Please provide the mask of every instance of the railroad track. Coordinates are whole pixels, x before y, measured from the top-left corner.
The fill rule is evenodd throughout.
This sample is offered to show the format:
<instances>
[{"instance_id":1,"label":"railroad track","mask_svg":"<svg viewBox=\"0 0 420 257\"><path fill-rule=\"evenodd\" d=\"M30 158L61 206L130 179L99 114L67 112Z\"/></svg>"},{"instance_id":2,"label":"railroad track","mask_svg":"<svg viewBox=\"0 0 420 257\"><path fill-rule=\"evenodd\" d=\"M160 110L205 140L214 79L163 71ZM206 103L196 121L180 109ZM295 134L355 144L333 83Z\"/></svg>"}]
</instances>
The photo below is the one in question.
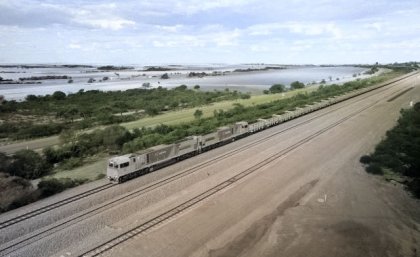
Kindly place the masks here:
<instances>
[{"instance_id":1,"label":"railroad track","mask_svg":"<svg viewBox=\"0 0 420 257\"><path fill-rule=\"evenodd\" d=\"M372 107L383 99L374 102L365 107L354 112L324 128L308 136L294 144L272 155L249 168L230 178L222 182L210 189L159 215L140 225L135 227L98 246L86 252L82 253L79 257L91 257L98 256L106 252L128 240L164 223L179 214L188 210L219 192L231 186L241 180L273 162L312 140L364 111Z\"/></svg>"},{"instance_id":2,"label":"railroad track","mask_svg":"<svg viewBox=\"0 0 420 257\"><path fill-rule=\"evenodd\" d=\"M371 96L369 95L361 98L354 102L346 104L318 115L289 127L273 133L261 139L252 142L209 160L192 167L181 172L140 189L123 196L76 216L71 219L56 225L52 227L30 236L19 242L9 245L4 248L0 249L0 256L4 256L12 252L27 246L75 223L93 216L116 205L120 204L134 198L193 173L200 169L227 158L249 148L265 142L271 138L292 129L308 123L314 120L352 104L354 104ZM100 187L87 191L83 193L56 203L46 206L33 212L17 217L13 224L22 221L25 215L27 219L61 206L78 200L87 196L104 190L115 185L113 184L107 184ZM389 89L389 87L378 91L382 92ZM399 93L400 90L391 94ZM372 104L372 105L376 104L379 100ZM397 82L397 81L389 83L391 84ZM360 112L357 110L356 114Z\"/></svg>"},{"instance_id":3,"label":"railroad track","mask_svg":"<svg viewBox=\"0 0 420 257\"><path fill-rule=\"evenodd\" d=\"M52 210L64 205L68 204L96 193L100 192L114 186L114 184L109 183L104 185L103 185L84 192L62 200L45 206L35 210L31 211L19 216L10 219L0 223L0 229L2 229L31 218Z\"/></svg>"},{"instance_id":4,"label":"railroad track","mask_svg":"<svg viewBox=\"0 0 420 257\"><path fill-rule=\"evenodd\" d=\"M7 227L26 220L44 213L73 202L79 200L88 196L102 191L111 187L111 184L106 184L71 197L29 212L24 214L2 222L0 222L0 230ZM216 157L217 158L209 161L192 168L199 168L203 165L207 165L207 163L222 159L228 157L233 154L247 147L253 146L255 144L251 143L226 154ZM365 94L371 92L371 91L379 89L383 87L408 78L417 74L417 72L391 81L383 84L378 87L376 87L369 91L362 93ZM312 118L308 120L293 126L287 129L291 129L301 125L309 122L315 119L323 116L329 113L337 110L348 105L346 105L325 113ZM280 133L282 133L286 130L282 130L282 131L275 133L265 138L267 140L272 137ZM358 94L352 98L359 96ZM364 99L362 97L359 101ZM379 92L387 90L385 89Z\"/></svg>"}]
</instances>

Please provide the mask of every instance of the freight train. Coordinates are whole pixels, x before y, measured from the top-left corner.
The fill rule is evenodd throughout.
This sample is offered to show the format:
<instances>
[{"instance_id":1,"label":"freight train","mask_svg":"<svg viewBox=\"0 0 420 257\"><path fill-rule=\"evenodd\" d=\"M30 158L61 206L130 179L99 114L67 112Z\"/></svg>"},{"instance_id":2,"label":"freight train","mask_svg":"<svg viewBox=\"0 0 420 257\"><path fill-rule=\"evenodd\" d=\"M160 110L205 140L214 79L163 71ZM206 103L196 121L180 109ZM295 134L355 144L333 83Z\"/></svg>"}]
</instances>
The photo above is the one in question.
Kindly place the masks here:
<instances>
[{"instance_id":1,"label":"freight train","mask_svg":"<svg viewBox=\"0 0 420 257\"><path fill-rule=\"evenodd\" d=\"M180 160L182 160L249 135L303 115L323 108L375 89L381 86L372 87L356 90L344 95L334 97L299 108L292 111L287 111L279 115L275 113L271 118L265 119L258 119L255 123L249 123L244 121L236 123L232 125L218 128L217 131L205 135L191 136L173 144L156 146L141 152L128 154L111 158L108 162L107 172L107 176L110 181L114 183L120 183L133 178L146 174Z\"/></svg>"}]
</instances>

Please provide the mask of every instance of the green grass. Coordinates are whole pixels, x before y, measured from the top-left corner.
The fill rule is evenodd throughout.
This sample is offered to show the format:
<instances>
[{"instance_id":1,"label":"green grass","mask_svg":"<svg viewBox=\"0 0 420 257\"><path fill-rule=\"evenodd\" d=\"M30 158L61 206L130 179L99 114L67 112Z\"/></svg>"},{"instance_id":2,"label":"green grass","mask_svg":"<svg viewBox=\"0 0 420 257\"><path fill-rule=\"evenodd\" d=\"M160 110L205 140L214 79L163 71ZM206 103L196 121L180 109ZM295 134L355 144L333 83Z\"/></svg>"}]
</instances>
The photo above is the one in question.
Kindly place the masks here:
<instances>
[{"instance_id":1,"label":"green grass","mask_svg":"<svg viewBox=\"0 0 420 257\"><path fill-rule=\"evenodd\" d=\"M100 158L94 161L93 161L89 164L76 168L72 170L60 170L53 174L47 177L50 178L57 178L57 179L61 178L82 179L86 179L90 181L93 181L97 179L100 174L106 174L106 170L108 157L100 157Z\"/></svg>"},{"instance_id":2,"label":"green grass","mask_svg":"<svg viewBox=\"0 0 420 257\"><path fill-rule=\"evenodd\" d=\"M142 119L131 122L119 124L129 129L145 127L152 127L161 124L170 125L174 125L187 122L194 120L194 116L193 115L196 109L199 109L203 111L203 118L209 117L213 116L213 112L216 110L228 110L234 108L234 104L240 104L246 107L247 106L257 105L270 102L277 100L291 97L299 93L309 92L313 91L317 89L317 87L310 87L302 89L286 92L283 94L276 94L260 95L252 96L248 99L242 99L226 101L219 102L204 106L192 108L184 109L183 110L166 112L166 113L151 117L147 117Z\"/></svg>"}]
</instances>

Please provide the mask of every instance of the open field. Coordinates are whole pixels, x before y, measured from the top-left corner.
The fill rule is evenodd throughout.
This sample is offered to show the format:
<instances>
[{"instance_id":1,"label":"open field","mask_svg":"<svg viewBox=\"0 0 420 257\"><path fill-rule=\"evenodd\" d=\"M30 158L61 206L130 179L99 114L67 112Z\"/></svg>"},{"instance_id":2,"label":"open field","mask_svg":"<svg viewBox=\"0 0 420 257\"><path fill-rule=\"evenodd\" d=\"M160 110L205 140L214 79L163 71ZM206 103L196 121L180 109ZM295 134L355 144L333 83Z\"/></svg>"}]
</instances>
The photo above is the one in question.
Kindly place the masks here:
<instances>
[{"instance_id":1,"label":"open field","mask_svg":"<svg viewBox=\"0 0 420 257\"><path fill-rule=\"evenodd\" d=\"M286 98L291 97L299 93L310 92L316 89L318 87L307 87L307 88L286 92L283 94L276 94L258 95L252 96L248 99L242 99L227 101L219 102L207 105L201 107L191 108L186 109L177 111L169 112L159 115L151 117L147 117L136 121L125 123L120 124L129 129L144 127L150 127L155 126L160 124L173 125L191 121L194 120L194 115L195 110L199 109L203 111L203 117L212 117L215 110L227 110L233 108L236 104L240 104L244 106L249 106L262 104L277 100Z\"/></svg>"}]
</instances>

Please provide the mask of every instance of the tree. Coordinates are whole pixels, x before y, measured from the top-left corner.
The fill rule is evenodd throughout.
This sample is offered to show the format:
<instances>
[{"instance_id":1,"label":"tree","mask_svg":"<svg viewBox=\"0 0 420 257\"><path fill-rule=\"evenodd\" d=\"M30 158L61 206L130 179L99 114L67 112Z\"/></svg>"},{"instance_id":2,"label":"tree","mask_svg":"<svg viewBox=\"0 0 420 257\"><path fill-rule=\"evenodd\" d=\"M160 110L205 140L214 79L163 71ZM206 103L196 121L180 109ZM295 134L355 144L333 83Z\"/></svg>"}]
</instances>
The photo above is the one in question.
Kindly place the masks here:
<instances>
[{"instance_id":1,"label":"tree","mask_svg":"<svg viewBox=\"0 0 420 257\"><path fill-rule=\"evenodd\" d=\"M300 89L305 87L305 84L301 82L297 81L295 81L290 84L291 89Z\"/></svg>"},{"instance_id":2,"label":"tree","mask_svg":"<svg viewBox=\"0 0 420 257\"><path fill-rule=\"evenodd\" d=\"M281 84L275 84L271 86L269 90L272 93L281 93L285 91L285 85Z\"/></svg>"},{"instance_id":3,"label":"tree","mask_svg":"<svg viewBox=\"0 0 420 257\"><path fill-rule=\"evenodd\" d=\"M120 101L113 103L114 110L115 108L120 114L122 117L122 113L128 109L129 107L129 106L126 102Z\"/></svg>"},{"instance_id":4,"label":"tree","mask_svg":"<svg viewBox=\"0 0 420 257\"><path fill-rule=\"evenodd\" d=\"M52 96L54 98L52 99L59 100L64 100L66 98L66 94L64 92L60 91L55 91Z\"/></svg>"},{"instance_id":5,"label":"tree","mask_svg":"<svg viewBox=\"0 0 420 257\"><path fill-rule=\"evenodd\" d=\"M178 90L181 91L187 90L187 86L185 85L181 85L179 86L174 88L174 90Z\"/></svg>"},{"instance_id":6,"label":"tree","mask_svg":"<svg viewBox=\"0 0 420 257\"><path fill-rule=\"evenodd\" d=\"M164 73L161 77L161 79L169 79L169 77L168 73Z\"/></svg>"},{"instance_id":7,"label":"tree","mask_svg":"<svg viewBox=\"0 0 420 257\"><path fill-rule=\"evenodd\" d=\"M199 90L200 88L200 86L199 85L195 85L193 88L196 90Z\"/></svg>"},{"instance_id":8,"label":"tree","mask_svg":"<svg viewBox=\"0 0 420 257\"><path fill-rule=\"evenodd\" d=\"M194 115L195 119L200 119L201 118L203 114L202 110L198 109L194 112Z\"/></svg>"},{"instance_id":9,"label":"tree","mask_svg":"<svg viewBox=\"0 0 420 257\"><path fill-rule=\"evenodd\" d=\"M25 98L26 101L34 101L38 100L38 97L36 95L30 94L31 95L27 95Z\"/></svg>"},{"instance_id":10,"label":"tree","mask_svg":"<svg viewBox=\"0 0 420 257\"><path fill-rule=\"evenodd\" d=\"M68 82L69 84L73 83L73 79L69 79Z\"/></svg>"},{"instance_id":11,"label":"tree","mask_svg":"<svg viewBox=\"0 0 420 257\"><path fill-rule=\"evenodd\" d=\"M17 151L13 157L13 160L10 166L8 171L11 175L25 178L30 179L35 179L40 177L46 174L50 171L52 167L37 153L31 150L21 150Z\"/></svg>"}]
</instances>

